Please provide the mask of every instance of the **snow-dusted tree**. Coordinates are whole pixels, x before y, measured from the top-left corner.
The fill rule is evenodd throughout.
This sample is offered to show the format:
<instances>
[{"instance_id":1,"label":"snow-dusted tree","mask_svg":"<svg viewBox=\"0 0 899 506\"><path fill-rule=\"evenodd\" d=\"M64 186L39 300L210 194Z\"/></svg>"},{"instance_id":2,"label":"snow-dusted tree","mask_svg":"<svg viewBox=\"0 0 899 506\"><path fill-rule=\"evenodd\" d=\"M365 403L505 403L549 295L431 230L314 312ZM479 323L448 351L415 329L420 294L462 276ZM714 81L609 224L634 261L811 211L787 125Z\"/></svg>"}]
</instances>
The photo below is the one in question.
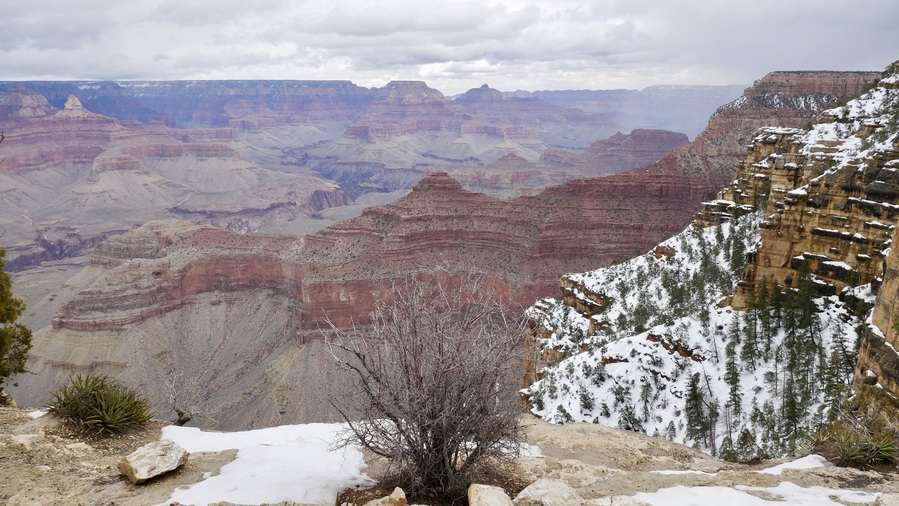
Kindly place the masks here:
<instances>
[{"instance_id":1,"label":"snow-dusted tree","mask_svg":"<svg viewBox=\"0 0 899 506\"><path fill-rule=\"evenodd\" d=\"M481 279L468 279L455 283L427 283L409 279L394 285L390 298L376 305L371 324L344 331L333 327L327 338L333 355L355 378L352 391L331 402L349 424L345 444L357 444L389 461L389 474L408 491L452 497L463 496L468 486L489 464L507 460L517 454L521 437L518 385L525 353L525 325L520 317L512 317Z\"/></svg>"}]
</instances>

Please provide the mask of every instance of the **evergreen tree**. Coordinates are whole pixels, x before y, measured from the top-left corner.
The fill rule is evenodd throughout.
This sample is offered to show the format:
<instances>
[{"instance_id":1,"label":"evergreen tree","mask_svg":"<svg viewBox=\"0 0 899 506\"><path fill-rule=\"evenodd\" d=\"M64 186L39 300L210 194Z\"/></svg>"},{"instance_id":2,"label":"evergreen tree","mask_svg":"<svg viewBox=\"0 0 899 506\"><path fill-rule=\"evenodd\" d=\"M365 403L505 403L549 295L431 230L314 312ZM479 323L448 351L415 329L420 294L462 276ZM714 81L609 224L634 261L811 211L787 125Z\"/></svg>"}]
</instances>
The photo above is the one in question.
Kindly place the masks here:
<instances>
[{"instance_id":1,"label":"evergreen tree","mask_svg":"<svg viewBox=\"0 0 899 506\"><path fill-rule=\"evenodd\" d=\"M31 333L29 329L16 321L25 308L24 301L13 296L10 276L4 271L5 263L3 259L6 253L4 249L0 248L0 391L5 380L11 376L25 371L25 365L28 351L31 347Z\"/></svg>"},{"instance_id":2,"label":"evergreen tree","mask_svg":"<svg viewBox=\"0 0 899 506\"><path fill-rule=\"evenodd\" d=\"M767 278L763 277L755 288L752 301L756 310L760 325L760 331L762 344L761 349L763 356L766 361L770 359L774 330L774 316L772 311L774 291L777 285L769 285Z\"/></svg>"},{"instance_id":3,"label":"evergreen tree","mask_svg":"<svg viewBox=\"0 0 899 506\"><path fill-rule=\"evenodd\" d=\"M705 439L709 427L704 393L700 385L699 373L688 376L685 388L686 389L684 414L686 419L685 442L690 441L697 447L705 446Z\"/></svg>"},{"instance_id":4,"label":"evergreen tree","mask_svg":"<svg viewBox=\"0 0 899 506\"><path fill-rule=\"evenodd\" d=\"M675 441L677 433L675 425L672 419L666 427L666 438L670 441Z\"/></svg>"},{"instance_id":5,"label":"evergreen tree","mask_svg":"<svg viewBox=\"0 0 899 506\"><path fill-rule=\"evenodd\" d=\"M783 439L787 446L788 451L792 452L795 448L796 441L799 436L805 412L802 405L801 399L801 395L793 378L789 377L785 382L782 394L782 402L780 422L782 430Z\"/></svg>"},{"instance_id":6,"label":"evergreen tree","mask_svg":"<svg viewBox=\"0 0 899 506\"><path fill-rule=\"evenodd\" d=\"M722 442L717 456L723 460L730 462L733 462L737 460L737 452L731 437L728 433L722 438Z\"/></svg>"},{"instance_id":7,"label":"evergreen tree","mask_svg":"<svg viewBox=\"0 0 899 506\"><path fill-rule=\"evenodd\" d=\"M725 350L726 354L725 373L724 377L725 381L729 387L729 395L727 403L733 413L735 420L740 417L742 410L742 396L740 384L740 372L736 357L736 342L732 340L727 346Z\"/></svg>"},{"instance_id":8,"label":"evergreen tree","mask_svg":"<svg viewBox=\"0 0 899 506\"><path fill-rule=\"evenodd\" d=\"M745 462L758 456L758 451L755 433L745 427L740 433L736 443L735 454L736 452L736 460Z\"/></svg>"},{"instance_id":9,"label":"evergreen tree","mask_svg":"<svg viewBox=\"0 0 899 506\"><path fill-rule=\"evenodd\" d=\"M641 393L640 398L642 405L643 422L648 422L651 412L650 410L652 398L652 387L651 383L647 381L642 384L641 389Z\"/></svg>"},{"instance_id":10,"label":"evergreen tree","mask_svg":"<svg viewBox=\"0 0 899 506\"><path fill-rule=\"evenodd\" d=\"M633 405L628 401L622 407L618 424L618 428L640 433L645 433L645 431L640 420L636 413Z\"/></svg>"}]
</instances>

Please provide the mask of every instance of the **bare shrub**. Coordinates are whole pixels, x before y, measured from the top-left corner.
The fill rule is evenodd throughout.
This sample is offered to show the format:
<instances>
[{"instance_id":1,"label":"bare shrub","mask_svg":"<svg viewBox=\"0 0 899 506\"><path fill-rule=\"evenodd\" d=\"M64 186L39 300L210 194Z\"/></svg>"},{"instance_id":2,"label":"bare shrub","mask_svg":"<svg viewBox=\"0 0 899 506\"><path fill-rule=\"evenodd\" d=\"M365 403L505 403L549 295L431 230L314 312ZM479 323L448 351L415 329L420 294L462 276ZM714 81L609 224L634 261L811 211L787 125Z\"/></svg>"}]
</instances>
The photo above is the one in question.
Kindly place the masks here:
<instances>
[{"instance_id":1,"label":"bare shrub","mask_svg":"<svg viewBox=\"0 0 899 506\"><path fill-rule=\"evenodd\" d=\"M522 436L518 390L525 344L523 318L511 316L480 279L430 284L409 279L393 285L390 299L377 305L370 325L342 331L333 326L326 340L340 365L350 370L354 379L351 392L331 402L350 426L343 444L356 444L389 461L388 474L409 492L446 497L462 496L470 483L491 467L508 461L517 454Z\"/></svg>"}]
</instances>

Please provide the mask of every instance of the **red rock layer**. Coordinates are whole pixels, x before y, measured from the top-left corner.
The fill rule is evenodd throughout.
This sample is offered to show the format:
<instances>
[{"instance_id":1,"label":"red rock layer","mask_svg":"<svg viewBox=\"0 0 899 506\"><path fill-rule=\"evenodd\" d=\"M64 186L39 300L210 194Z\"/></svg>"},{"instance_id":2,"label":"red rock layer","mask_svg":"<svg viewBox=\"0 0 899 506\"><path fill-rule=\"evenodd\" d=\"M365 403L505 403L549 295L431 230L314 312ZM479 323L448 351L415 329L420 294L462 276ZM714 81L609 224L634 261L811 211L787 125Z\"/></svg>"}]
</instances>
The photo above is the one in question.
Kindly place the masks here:
<instances>
[{"instance_id":1,"label":"red rock layer","mask_svg":"<svg viewBox=\"0 0 899 506\"><path fill-rule=\"evenodd\" d=\"M812 119L817 110L785 107L782 97L753 107L735 124L741 106L736 104L712 118L708 135L647 168L611 177L575 180L528 197L501 199L467 191L445 173L434 173L422 180L409 195L392 204L366 210L362 215L296 241L269 238L261 250L250 245L233 251L204 245L201 233L188 249L196 254L174 264L172 253L166 253L170 263L154 283L156 269L143 281L145 301L160 309L179 299L208 290L238 290L256 287L272 288L302 300L301 326L311 333L329 319L340 327L366 319L376 300L382 297L392 278L427 272L440 277L468 271L488 278L498 290L523 307L557 290L558 278L564 273L591 269L650 247L663 235L684 228L702 198L721 187L721 178L730 178L736 161L731 161L727 171L719 167L731 151L738 152L743 132L782 112L792 121ZM103 319L100 303L76 302L67 306L54 324L70 328ZM770 89L808 90L791 80L769 78L759 81ZM437 101L424 87L415 96L413 107L434 108ZM816 83L812 74L796 74L801 82ZM388 92L383 100L386 108L397 104ZM103 289L98 294L84 293L84 297L104 297ZM396 112L395 119L401 123L405 116ZM749 90L747 96L768 95ZM141 304L134 304L128 311L135 312ZM687 164L691 160L703 160L702 164ZM850 84L861 86L861 77Z\"/></svg>"}]
</instances>

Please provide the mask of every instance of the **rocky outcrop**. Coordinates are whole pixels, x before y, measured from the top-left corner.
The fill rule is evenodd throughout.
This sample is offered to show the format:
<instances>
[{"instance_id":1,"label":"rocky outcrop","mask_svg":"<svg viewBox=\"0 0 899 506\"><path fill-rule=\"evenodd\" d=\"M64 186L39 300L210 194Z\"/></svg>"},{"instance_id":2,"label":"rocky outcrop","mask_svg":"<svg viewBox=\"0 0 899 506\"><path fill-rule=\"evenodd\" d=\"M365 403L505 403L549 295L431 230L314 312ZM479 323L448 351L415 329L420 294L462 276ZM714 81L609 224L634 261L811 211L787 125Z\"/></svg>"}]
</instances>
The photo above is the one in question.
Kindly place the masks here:
<instances>
[{"instance_id":1,"label":"rocky outcrop","mask_svg":"<svg viewBox=\"0 0 899 506\"><path fill-rule=\"evenodd\" d=\"M311 330L323 324L326 314L339 326L365 319L389 280L405 273L428 272L476 272L492 280L499 292L508 295L514 303L524 305L555 290L559 276L576 265L584 269L629 255L632 251L645 248L690 215L677 211L679 201L699 197L703 191L682 180L678 185L669 184L676 178L645 181L616 176L594 180L576 180L529 197L498 199L465 190L445 173L433 173L421 181L409 195L390 205L366 210L360 217L333 226L304 238L301 262L309 268L303 283L303 325Z\"/></svg>"},{"instance_id":2,"label":"rocky outcrop","mask_svg":"<svg viewBox=\"0 0 899 506\"><path fill-rule=\"evenodd\" d=\"M848 287L880 281L883 274L885 249L890 245L899 214L899 179L895 176L899 163L899 140L889 118L894 114L895 91L887 83L878 85L846 106L823 113L809 131L792 128L762 128L748 144L748 157L740 165L732 183L718 194L718 199L704 204L695 221L701 226L762 207L767 217L762 223L762 247L749 255L750 265L738 287L733 303L740 308L757 282L763 279L784 286L794 285L798 280L800 266L807 266L816 279L819 292L828 295L840 293Z\"/></svg>"},{"instance_id":3,"label":"rocky outcrop","mask_svg":"<svg viewBox=\"0 0 899 506\"><path fill-rule=\"evenodd\" d=\"M213 292L233 292L253 290L272 290L284 296L299 298L298 283L290 274L280 255L294 240L286 237L258 237L235 234L209 227L196 226L185 222L170 221L149 223L130 233L115 237L100 245L91 259L91 265L107 269L92 285L82 290L78 297L61 308L52 321L53 328L90 332L117 329L180 309L195 295Z\"/></svg>"},{"instance_id":4,"label":"rocky outcrop","mask_svg":"<svg viewBox=\"0 0 899 506\"><path fill-rule=\"evenodd\" d=\"M172 441L162 440L161 441L147 444L124 457L118 464L118 470L128 478L131 483L136 485L175 470L187 463L189 458L189 453Z\"/></svg>"},{"instance_id":5,"label":"rocky outcrop","mask_svg":"<svg viewBox=\"0 0 899 506\"><path fill-rule=\"evenodd\" d=\"M704 174L715 180L719 188L725 186L732 179L736 165L745 158L745 147L759 128L772 125L783 127L799 128L805 126L821 112L831 107L839 100L854 96L880 76L878 72L772 72L757 81L744 91L743 97L721 107L712 115L706 128L690 145L675 150L658 163L641 170L641 174L678 172L690 174Z\"/></svg>"},{"instance_id":6,"label":"rocky outcrop","mask_svg":"<svg viewBox=\"0 0 899 506\"><path fill-rule=\"evenodd\" d=\"M880 386L883 391L889 394L890 399L899 407L899 337L899 256L892 247L884 264L883 281L878 292L872 316L862 334L854 382L857 387L863 384L872 384Z\"/></svg>"}]
</instances>

